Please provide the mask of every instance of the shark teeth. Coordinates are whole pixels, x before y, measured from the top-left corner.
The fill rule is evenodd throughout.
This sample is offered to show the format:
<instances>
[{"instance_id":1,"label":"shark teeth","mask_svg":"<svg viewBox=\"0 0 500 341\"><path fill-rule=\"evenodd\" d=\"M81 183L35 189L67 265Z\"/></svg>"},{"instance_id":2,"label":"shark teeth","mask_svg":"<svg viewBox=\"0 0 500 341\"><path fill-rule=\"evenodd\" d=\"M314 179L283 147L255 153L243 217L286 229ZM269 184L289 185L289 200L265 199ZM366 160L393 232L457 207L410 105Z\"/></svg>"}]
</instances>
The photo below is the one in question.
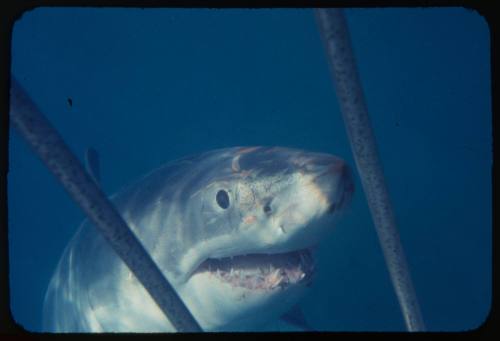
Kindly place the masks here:
<instances>
[{"instance_id":1,"label":"shark teeth","mask_svg":"<svg viewBox=\"0 0 500 341\"><path fill-rule=\"evenodd\" d=\"M280 269L276 269L275 271L271 273L272 274L268 276L268 282L270 283L271 287L272 288L276 286L278 284L275 284L280 282L282 278L280 275Z\"/></svg>"},{"instance_id":2,"label":"shark teeth","mask_svg":"<svg viewBox=\"0 0 500 341\"><path fill-rule=\"evenodd\" d=\"M279 277L275 282L271 284L270 288L273 289L283 282L284 278L283 277Z\"/></svg>"},{"instance_id":3,"label":"shark teeth","mask_svg":"<svg viewBox=\"0 0 500 341\"><path fill-rule=\"evenodd\" d=\"M230 271L222 271L218 269L215 271L215 275L232 286L238 287L242 287L253 290L257 289L268 290L272 290L278 287L283 289L288 285L298 283L306 278L306 273L302 272L300 268L292 269L293 270L287 269L277 268L270 272L269 273L269 268L265 269L260 268L259 271L248 271L231 268ZM267 271L267 274L263 273Z\"/></svg>"},{"instance_id":4,"label":"shark teeth","mask_svg":"<svg viewBox=\"0 0 500 341\"><path fill-rule=\"evenodd\" d=\"M311 254L307 249L283 254L266 255L264 254L253 254L206 260L197 272L206 272L214 276L220 280L234 287L240 287L252 290L274 290L277 288L284 289L291 285L302 283L306 284L311 282L314 267L314 263Z\"/></svg>"}]
</instances>

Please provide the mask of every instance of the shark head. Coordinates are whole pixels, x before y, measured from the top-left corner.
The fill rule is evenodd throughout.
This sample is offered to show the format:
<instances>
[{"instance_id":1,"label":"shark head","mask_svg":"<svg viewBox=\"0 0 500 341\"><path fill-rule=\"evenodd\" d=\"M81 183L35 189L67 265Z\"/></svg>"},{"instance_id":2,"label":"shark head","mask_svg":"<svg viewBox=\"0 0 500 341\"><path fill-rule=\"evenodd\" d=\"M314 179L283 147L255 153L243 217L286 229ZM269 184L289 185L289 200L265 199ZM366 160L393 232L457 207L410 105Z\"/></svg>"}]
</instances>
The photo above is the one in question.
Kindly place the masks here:
<instances>
[{"instance_id":1,"label":"shark head","mask_svg":"<svg viewBox=\"0 0 500 341\"><path fill-rule=\"evenodd\" d=\"M334 227L336 221L349 202L353 192L353 184L349 169L342 160L332 155L278 147L237 147L212 151L178 160L158 168L112 197L115 205L163 273L173 286L204 331L235 330L251 330L286 313L302 296L313 279L315 266L313 249ZM173 327L143 287L87 219L66 248L47 290L44 307L44 329L54 331L125 331L174 331Z\"/></svg>"},{"instance_id":2,"label":"shark head","mask_svg":"<svg viewBox=\"0 0 500 341\"><path fill-rule=\"evenodd\" d=\"M314 274L314 260L313 249L334 227L336 221L350 201L354 188L349 168L343 160L332 155L278 147L248 147L221 150L207 154L197 162L198 170L188 176L180 187L184 205L177 210L185 220L183 230L173 242L172 249L182 245L183 252L178 254L177 261L169 270L179 293L205 330L236 330L240 327L254 325L279 316L296 303L310 284Z\"/></svg>"}]
</instances>

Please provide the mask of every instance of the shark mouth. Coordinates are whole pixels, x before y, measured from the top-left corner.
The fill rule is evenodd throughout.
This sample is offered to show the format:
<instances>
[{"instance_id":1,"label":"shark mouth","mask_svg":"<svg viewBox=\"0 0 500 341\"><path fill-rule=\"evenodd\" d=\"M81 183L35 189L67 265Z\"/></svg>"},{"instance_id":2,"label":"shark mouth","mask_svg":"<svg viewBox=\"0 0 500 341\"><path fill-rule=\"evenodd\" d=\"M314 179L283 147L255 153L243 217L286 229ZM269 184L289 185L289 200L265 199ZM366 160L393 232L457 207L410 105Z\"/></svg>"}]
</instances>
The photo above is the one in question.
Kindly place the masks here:
<instances>
[{"instance_id":1,"label":"shark mouth","mask_svg":"<svg viewBox=\"0 0 500 341\"><path fill-rule=\"evenodd\" d=\"M240 255L216 259L209 258L202 263L195 272L206 272L222 281L234 286L253 290L264 290L285 289L291 285L302 283L300 284L310 285L314 271L314 261L310 249L303 249L285 253L269 254L254 254Z\"/></svg>"}]
</instances>

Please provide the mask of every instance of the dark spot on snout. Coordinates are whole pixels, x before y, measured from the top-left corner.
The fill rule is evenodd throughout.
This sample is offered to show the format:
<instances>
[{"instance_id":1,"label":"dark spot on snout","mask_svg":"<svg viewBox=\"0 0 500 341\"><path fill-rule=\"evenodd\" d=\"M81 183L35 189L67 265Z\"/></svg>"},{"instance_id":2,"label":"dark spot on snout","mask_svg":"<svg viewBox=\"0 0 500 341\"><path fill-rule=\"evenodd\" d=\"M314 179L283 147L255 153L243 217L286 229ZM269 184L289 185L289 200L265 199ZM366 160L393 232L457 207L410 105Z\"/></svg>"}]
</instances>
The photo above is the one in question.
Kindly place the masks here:
<instances>
[{"instance_id":1,"label":"dark spot on snout","mask_svg":"<svg viewBox=\"0 0 500 341\"><path fill-rule=\"evenodd\" d=\"M270 203L266 203L268 204L264 205L263 209L266 214L270 214L272 210L271 209Z\"/></svg>"},{"instance_id":2,"label":"dark spot on snout","mask_svg":"<svg viewBox=\"0 0 500 341\"><path fill-rule=\"evenodd\" d=\"M271 215L272 211L272 207L271 205L272 199L268 199L268 201L267 199L263 207L263 209L264 213L268 215L268 216Z\"/></svg>"}]
</instances>

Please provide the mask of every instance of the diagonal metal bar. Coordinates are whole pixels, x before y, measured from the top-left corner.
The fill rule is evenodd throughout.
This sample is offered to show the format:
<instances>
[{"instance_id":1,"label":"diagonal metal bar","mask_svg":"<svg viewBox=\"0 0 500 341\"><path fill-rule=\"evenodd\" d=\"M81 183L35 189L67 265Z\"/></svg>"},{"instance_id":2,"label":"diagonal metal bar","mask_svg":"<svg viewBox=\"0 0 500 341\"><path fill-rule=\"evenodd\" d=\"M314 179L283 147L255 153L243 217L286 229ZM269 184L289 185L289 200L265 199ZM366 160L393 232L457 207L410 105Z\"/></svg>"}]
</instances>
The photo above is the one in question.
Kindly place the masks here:
<instances>
[{"instance_id":1,"label":"diagonal metal bar","mask_svg":"<svg viewBox=\"0 0 500 341\"><path fill-rule=\"evenodd\" d=\"M174 289L151 258L143 246L111 203L85 171L82 165L66 145L62 138L40 111L15 78L11 75L10 119L13 124L50 171L55 175L72 198L82 209L115 251L142 284L178 332L201 332L201 328Z\"/></svg>"},{"instance_id":2,"label":"diagonal metal bar","mask_svg":"<svg viewBox=\"0 0 500 341\"><path fill-rule=\"evenodd\" d=\"M357 167L382 249L389 272L391 280L397 296L408 331L425 331L425 326L420 311L419 305L411 279L408 266L400 238L377 150L376 142L367 109L360 80L358 74L347 24L341 9L315 9L315 13L321 35L325 48L342 114Z\"/></svg>"}]
</instances>

